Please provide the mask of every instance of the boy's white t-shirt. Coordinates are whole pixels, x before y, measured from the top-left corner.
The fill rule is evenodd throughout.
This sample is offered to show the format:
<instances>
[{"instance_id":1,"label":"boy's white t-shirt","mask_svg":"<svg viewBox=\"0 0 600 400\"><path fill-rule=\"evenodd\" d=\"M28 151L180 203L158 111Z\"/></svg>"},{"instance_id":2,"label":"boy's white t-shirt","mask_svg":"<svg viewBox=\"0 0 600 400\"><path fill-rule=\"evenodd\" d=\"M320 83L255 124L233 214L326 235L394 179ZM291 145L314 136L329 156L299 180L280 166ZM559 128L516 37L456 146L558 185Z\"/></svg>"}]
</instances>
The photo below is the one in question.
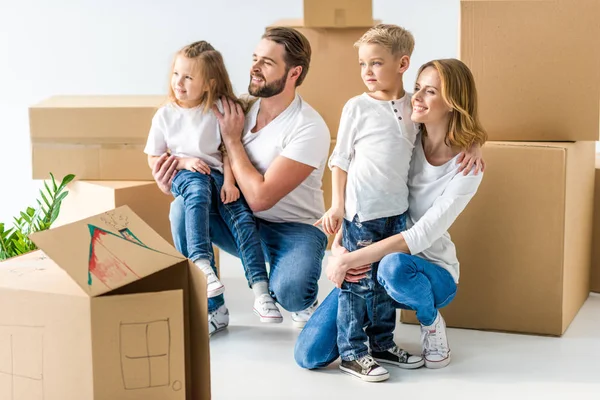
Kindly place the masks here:
<instances>
[{"instance_id":1,"label":"boy's white t-shirt","mask_svg":"<svg viewBox=\"0 0 600 400\"><path fill-rule=\"evenodd\" d=\"M144 153L153 156L160 156L168 150L176 157L192 157L201 159L213 169L223 172L222 154L219 150L221 143L221 134L217 118L212 110L205 112L203 106L191 108L183 108L175 103L170 102L155 112ZM220 100L217 105L222 110Z\"/></svg>"},{"instance_id":2,"label":"boy's white t-shirt","mask_svg":"<svg viewBox=\"0 0 600 400\"><path fill-rule=\"evenodd\" d=\"M322 186L322 178L328 155L330 140L330 135L328 127L320 115L297 94L291 104L279 115L272 121L258 132L253 133L252 129L256 124L257 117L260 107L261 99L257 100L247 113L243 135L243 144L251 162L260 173L264 175L271 164L279 155L315 168L303 182L268 210L254 213L257 217L273 222L297 222L309 224L314 223L325 213Z\"/></svg>"},{"instance_id":3,"label":"boy's white t-shirt","mask_svg":"<svg viewBox=\"0 0 600 400\"><path fill-rule=\"evenodd\" d=\"M345 219L351 222L356 214L360 222L403 214L408 208L408 172L418 129L411 119L412 109L409 92L400 99L387 101L374 99L366 92L349 100L343 108L336 145L329 161L330 168L335 166L347 172L347 178L345 194Z\"/></svg>"}]
</instances>

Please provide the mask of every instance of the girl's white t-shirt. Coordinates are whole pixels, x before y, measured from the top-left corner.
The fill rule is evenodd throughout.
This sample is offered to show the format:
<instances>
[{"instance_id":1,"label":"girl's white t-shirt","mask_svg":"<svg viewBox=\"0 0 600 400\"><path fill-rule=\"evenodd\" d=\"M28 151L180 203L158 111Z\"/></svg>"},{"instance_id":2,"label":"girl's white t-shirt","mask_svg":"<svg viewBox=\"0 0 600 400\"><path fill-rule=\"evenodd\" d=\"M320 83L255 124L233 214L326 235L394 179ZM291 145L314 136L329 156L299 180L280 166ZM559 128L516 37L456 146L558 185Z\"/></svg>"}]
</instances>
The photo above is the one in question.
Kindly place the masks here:
<instances>
[{"instance_id":1,"label":"girl's white t-shirt","mask_svg":"<svg viewBox=\"0 0 600 400\"><path fill-rule=\"evenodd\" d=\"M152 156L160 156L168 150L176 157L192 157L201 159L213 169L223 172L222 154L219 150L221 143L221 134L217 118L212 110L205 112L203 106L191 108L183 108L172 102L158 109L154 116L144 152ZM218 108L223 109L219 101Z\"/></svg>"}]
</instances>

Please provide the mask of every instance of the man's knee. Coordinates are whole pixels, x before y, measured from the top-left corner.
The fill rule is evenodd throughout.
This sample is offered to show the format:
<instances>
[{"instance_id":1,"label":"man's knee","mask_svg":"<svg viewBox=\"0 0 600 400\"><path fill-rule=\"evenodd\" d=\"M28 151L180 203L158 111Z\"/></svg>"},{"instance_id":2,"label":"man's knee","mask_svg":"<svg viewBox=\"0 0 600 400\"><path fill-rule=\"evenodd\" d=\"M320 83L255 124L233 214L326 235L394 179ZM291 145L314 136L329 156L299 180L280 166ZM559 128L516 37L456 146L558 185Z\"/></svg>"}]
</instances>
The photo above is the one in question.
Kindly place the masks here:
<instances>
[{"instance_id":1,"label":"man's knee","mask_svg":"<svg viewBox=\"0 0 600 400\"><path fill-rule=\"evenodd\" d=\"M286 310L290 312L298 312L306 309L314 303L317 297L318 289L318 282L313 283L304 279L288 279L286 280L281 280L271 281L271 289L278 303Z\"/></svg>"}]
</instances>

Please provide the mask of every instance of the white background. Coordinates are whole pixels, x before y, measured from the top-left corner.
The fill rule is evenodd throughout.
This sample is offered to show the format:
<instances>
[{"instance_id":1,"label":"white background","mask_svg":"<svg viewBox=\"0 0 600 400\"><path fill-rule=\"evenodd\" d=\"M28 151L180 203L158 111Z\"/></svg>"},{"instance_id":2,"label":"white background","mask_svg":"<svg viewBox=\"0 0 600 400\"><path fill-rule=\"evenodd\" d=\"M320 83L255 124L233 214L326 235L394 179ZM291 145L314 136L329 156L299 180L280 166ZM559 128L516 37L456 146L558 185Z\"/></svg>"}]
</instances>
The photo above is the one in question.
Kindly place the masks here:
<instances>
[{"instance_id":1,"label":"white background","mask_svg":"<svg viewBox=\"0 0 600 400\"><path fill-rule=\"evenodd\" d=\"M0 159L0 222L9 222L18 211L33 203L41 182L31 180L28 106L54 94L165 94L170 62L175 51L191 41L206 39L222 52L238 95L246 91L252 52L265 27L282 18L302 18L302 0L168 0L22 0L16 1L0 0ZM421 64L431 59L457 56L459 0L373 0L374 18L407 27L416 37L416 48L405 81L407 88L413 87L416 71Z\"/></svg>"}]
</instances>

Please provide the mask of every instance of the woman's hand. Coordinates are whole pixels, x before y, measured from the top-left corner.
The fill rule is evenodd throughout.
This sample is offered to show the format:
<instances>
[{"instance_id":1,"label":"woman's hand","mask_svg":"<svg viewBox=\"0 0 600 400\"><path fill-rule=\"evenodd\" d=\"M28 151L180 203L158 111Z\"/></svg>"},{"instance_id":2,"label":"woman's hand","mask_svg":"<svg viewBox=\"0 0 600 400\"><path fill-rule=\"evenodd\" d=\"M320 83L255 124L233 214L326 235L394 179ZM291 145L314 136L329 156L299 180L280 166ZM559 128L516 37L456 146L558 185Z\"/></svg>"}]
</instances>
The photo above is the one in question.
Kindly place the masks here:
<instances>
[{"instance_id":1,"label":"woman's hand","mask_svg":"<svg viewBox=\"0 0 600 400\"><path fill-rule=\"evenodd\" d=\"M329 280L334 283L337 288L341 288L343 282L345 278L347 271L347 267L345 263L345 254L337 256L333 255L329 257L326 269L326 275Z\"/></svg>"}]
</instances>

